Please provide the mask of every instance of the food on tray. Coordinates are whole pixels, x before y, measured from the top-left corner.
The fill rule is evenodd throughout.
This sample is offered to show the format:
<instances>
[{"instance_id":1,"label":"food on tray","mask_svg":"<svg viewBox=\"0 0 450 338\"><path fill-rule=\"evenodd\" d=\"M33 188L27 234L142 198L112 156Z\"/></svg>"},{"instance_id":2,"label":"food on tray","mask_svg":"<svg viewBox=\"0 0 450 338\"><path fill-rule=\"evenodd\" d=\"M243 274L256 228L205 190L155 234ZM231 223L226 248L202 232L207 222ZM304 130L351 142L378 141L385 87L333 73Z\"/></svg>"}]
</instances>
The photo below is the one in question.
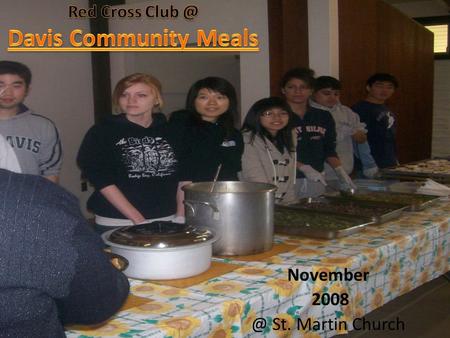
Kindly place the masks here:
<instances>
[{"instance_id":1,"label":"food on tray","mask_svg":"<svg viewBox=\"0 0 450 338\"><path fill-rule=\"evenodd\" d=\"M369 218L360 216L339 214L323 213L315 211L298 209L287 207L276 207L274 217L275 232L283 234L296 235L319 238L330 239L342 237L350 235L361 230L367 225L373 223Z\"/></svg>"},{"instance_id":2,"label":"food on tray","mask_svg":"<svg viewBox=\"0 0 450 338\"><path fill-rule=\"evenodd\" d=\"M376 203L374 202L365 204L358 201L354 201L345 199L340 200L336 199L331 200L325 199L321 199L315 200L305 203L301 203L290 205L290 207L294 207L304 209L315 210L355 215L369 216L370 215L378 216L383 215L398 209L402 207L401 205L389 205L382 203ZM407 206L404 203L403 206Z\"/></svg>"},{"instance_id":3,"label":"food on tray","mask_svg":"<svg viewBox=\"0 0 450 338\"><path fill-rule=\"evenodd\" d=\"M326 230L331 230L335 231L344 229L369 222L365 219L352 218L344 215L334 215L321 213L305 212L301 210L289 209L275 209L274 220L275 227L280 226L285 226L308 227Z\"/></svg>"},{"instance_id":4,"label":"food on tray","mask_svg":"<svg viewBox=\"0 0 450 338\"><path fill-rule=\"evenodd\" d=\"M348 198L359 200L370 201L379 201L391 203L413 205L420 205L429 201L436 199L436 196L429 196L417 194L397 193L372 192L371 192L366 192L362 193L358 193Z\"/></svg>"},{"instance_id":5,"label":"food on tray","mask_svg":"<svg viewBox=\"0 0 450 338\"><path fill-rule=\"evenodd\" d=\"M433 160L428 160L416 163L407 164L398 166L394 168L390 168L391 171L405 172L414 173L418 173L441 174L450 174L450 160L444 159L435 159Z\"/></svg>"}]
</instances>

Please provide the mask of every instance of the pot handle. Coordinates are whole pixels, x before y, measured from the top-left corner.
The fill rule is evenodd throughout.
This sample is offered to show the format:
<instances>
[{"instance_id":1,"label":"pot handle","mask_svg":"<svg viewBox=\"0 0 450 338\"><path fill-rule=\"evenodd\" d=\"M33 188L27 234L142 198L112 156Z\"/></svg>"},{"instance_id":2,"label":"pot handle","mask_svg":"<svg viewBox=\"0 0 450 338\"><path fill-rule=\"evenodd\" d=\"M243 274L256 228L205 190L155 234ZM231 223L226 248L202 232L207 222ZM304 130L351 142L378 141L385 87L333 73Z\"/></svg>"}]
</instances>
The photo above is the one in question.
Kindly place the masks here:
<instances>
[{"instance_id":1,"label":"pot handle","mask_svg":"<svg viewBox=\"0 0 450 338\"><path fill-rule=\"evenodd\" d=\"M213 213L213 219L215 220L219 220L220 218L220 216L218 208L213 204L209 202L202 201L188 200L184 200L183 202L185 206L189 207L191 209L192 215L193 216L195 216L195 209L194 204L199 204L207 206L212 209Z\"/></svg>"},{"instance_id":2,"label":"pot handle","mask_svg":"<svg viewBox=\"0 0 450 338\"><path fill-rule=\"evenodd\" d=\"M104 249L105 253L109 256L110 261L113 266L120 271L123 271L127 269L129 265L129 261L124 257L120 255L113 253L109 250Z\"/></svg>"}]
</instances>

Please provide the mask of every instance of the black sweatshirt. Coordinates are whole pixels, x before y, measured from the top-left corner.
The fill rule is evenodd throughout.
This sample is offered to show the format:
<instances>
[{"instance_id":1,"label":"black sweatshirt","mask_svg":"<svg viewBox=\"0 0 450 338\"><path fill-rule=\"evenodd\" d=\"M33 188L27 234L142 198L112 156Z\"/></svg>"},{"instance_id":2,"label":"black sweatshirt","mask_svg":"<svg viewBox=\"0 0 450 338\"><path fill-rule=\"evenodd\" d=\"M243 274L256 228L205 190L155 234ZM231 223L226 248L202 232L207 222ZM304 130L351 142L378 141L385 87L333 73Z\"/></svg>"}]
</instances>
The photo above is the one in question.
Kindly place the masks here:
<instances>
[{"instance_id":1,"label":"black sweatshirt","mask_svg":"<svg viewBox=\"0 0 450 338\"><path fill-rule=\"evenodd\" d=\"M326 158L337 156L336 149L336 132L334 119L329 112L315 108L309 107L304 115L303 119L296 114L293 121L297 136L297 160L302 163L309 165L319 172L323 172ZM297 178L305 178L302 172L297 170Z\"/></svg>"},{"instance_id":2,"label":"black sweatshirt","mask_svg":"<svg viewBox=\"0 0 450 338\"><path fill-rule=\"evenodd\" d=\"M79 151L77 160L83 174L94 186L96 190L88 200L88 208L98 215L105 217L124 219L123 215L111 204L106 200L100 192L101 189L110 185L116 185L136 209L146 218L156 218L168 216L176 212L176 194L178 182L190 179L186 164L186 153L183 149L181 139L178 132L173 130L166 124L153 123L148 129L127 120L124 115L112 117L101 123L92 127L85 136Z\"/></svg>"},{"instance_id":3,"label":"black sweatshirt","mask_svg":"<svg viewBox=\"0 0 450 338\"><path fill-rule=\"evenodd\" d=\"M224 181L238 181L237 173L241 170L241 159L244 147L242 136L238 130L234 129L231 131L230 135L226 135L226 131L224 127L218 123L213 123L194 120L190 115L188 111L183 110L172 113L170 120L170 124L183 135L185 144L189 149L189 157L191 161L189 168L192 175L192 181L196 182L205 181L212 181L217 171L219 164L222 164L220 174L217 180Z\"/></svg>"}]
</instances>

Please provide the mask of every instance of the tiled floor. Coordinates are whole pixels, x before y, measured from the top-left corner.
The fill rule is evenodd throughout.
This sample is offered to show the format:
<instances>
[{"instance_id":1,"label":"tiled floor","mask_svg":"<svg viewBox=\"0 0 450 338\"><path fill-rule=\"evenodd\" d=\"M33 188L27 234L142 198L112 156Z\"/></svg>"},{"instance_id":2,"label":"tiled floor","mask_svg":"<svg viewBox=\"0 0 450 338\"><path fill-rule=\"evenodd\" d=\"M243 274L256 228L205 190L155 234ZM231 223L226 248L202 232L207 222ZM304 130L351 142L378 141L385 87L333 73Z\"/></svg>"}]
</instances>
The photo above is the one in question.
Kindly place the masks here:
<instances>
[{"instance_id":1,"label":"tiled floor","mask_svg":"<svg viewBox=\"0 0 450 338\"><path fill-rule=\"evenodd\" d=\"M340 338L378 337L387 338L399 337L412 338L439 338L450 337L450 271L446 276L442 276L400 297L367 315L365 318L371 321L395 320L397 317L405 323L405 331L353 331L346 335L337 336Z\"/></svg>"}]
</instances>

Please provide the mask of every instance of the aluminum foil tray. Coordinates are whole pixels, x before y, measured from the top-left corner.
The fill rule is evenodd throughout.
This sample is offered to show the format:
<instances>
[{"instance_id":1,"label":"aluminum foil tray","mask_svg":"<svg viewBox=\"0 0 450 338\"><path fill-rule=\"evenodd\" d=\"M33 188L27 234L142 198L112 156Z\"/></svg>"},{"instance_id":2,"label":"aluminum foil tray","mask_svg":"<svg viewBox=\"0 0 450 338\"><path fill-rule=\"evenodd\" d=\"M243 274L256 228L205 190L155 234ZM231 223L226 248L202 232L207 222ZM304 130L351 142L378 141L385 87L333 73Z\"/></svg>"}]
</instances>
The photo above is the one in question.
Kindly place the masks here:
<instances>
[{"instance_id":1,"label":"aluminum foil tray","mask_svg":"<svg viewBox=\"0 0 450 338\"><path fill-rule=\"evenodd\" d=\"M381 171L383 178L406 180L423 180L429 178L441 183L450 183L450 159L428 159L409 163L393 167L382 169Z\"/></svg>"}]
</instances>

